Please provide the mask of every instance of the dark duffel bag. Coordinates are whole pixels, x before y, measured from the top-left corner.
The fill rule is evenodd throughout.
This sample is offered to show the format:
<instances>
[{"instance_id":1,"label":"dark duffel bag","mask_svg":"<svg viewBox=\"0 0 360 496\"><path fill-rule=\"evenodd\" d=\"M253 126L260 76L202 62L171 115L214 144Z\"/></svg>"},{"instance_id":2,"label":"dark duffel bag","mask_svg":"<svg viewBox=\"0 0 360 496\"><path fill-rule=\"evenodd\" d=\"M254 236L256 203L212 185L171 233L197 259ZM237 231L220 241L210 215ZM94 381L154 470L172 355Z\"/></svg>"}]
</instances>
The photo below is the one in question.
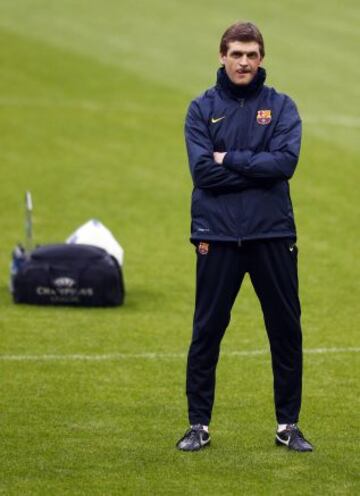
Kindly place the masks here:
<instances>
[{"instance_id":1,"label":"dark duffel bag","mask_svg":"<svg viewBox=\"0 0 360 496\"><path fill-rule=\"evenodd\" d=\"M12 279L13 295L15 303L26 303L44 305L106 306L122 305L124 298L124 283L121 269L116 260L103 249L91 245L69 244L54 244L41 246L32 251L29 257L20 264Z\"/></svg>"}]
</instances>

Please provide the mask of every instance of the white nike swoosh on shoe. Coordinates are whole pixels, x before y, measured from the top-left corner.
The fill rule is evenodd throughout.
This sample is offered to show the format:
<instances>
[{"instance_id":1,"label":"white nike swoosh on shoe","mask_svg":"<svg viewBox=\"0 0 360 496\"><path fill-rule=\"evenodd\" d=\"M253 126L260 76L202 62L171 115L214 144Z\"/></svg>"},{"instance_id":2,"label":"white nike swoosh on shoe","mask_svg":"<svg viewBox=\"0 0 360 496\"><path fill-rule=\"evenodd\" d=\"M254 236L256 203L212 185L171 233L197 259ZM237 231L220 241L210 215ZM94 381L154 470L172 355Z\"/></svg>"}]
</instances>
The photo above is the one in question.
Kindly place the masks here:
<instances>
[{"instance_id":1,"label":"white nike swoosh on shoe","mask_svg":"<svg viewBox=\"0 0 360 496\"><path fill-rule=\"evenodd\" d=\"M285 440L281 438L276 434L276 437L278 441L287 446L289 446L290 440L290 436L286 439L288 440Z\"/></svg>"},{"instance_id":2,"label":"white nike swoosh on shoe","mask_svg":"<svg viewBox=\"0 0 360 496\"><path fill-rule=\"evenodd\" d=\"M210 437L208 437L208 438L204 440L202 436L200 434L200 442L201 446L203 446L209 443L210 441Z\"/></svg>"}]
</instances>

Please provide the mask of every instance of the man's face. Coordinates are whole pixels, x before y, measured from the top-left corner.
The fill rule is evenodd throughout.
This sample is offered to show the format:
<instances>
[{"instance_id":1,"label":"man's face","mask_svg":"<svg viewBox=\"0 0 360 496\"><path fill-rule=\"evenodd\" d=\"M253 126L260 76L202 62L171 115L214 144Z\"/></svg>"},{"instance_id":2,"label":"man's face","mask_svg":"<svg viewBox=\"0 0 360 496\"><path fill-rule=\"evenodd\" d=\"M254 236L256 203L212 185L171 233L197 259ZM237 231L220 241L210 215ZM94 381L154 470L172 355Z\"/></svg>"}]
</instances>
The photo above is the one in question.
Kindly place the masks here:
<instances>
[{"instance_id":1,"label":"man's face","mask_svg":"<svg viewBox=\"0 0 360 496\"><path fill-rule=\"evenodd\" d=\"M246 85L250 83L256 74L259 67L262 61L262 58L260 54L259 45L257 42L248 42L232 41L234 42L229 42L227 52L225 55L220 54L220 62L224 65L227 75L234 84L239 85Z\"/></svg>"}]
</instances>

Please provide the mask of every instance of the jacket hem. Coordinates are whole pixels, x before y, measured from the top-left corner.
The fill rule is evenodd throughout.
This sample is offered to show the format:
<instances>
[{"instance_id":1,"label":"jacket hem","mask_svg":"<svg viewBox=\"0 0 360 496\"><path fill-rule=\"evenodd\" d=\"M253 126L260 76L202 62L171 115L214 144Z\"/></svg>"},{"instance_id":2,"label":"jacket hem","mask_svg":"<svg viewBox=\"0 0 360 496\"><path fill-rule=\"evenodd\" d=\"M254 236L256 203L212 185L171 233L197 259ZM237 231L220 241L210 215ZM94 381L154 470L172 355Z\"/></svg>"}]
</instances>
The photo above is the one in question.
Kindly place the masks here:
<instances>
[{"instance_id":1,"label":"jacket hem","mask_svg":"<svg viewBox=\"0 0 360 496\"><path fill-rule=\"evenodd\" d=\"M206 241L229 242L236 243L250 241L271 239L282 238L292 238L295 242L297 239L297 234L293 231L286 231L278 233L262 233L251 236L237 237L227 236L209 235L207 234L203 236L197 233L191 234L190 241L193 245L194 244L199 241Z\"/></svg>"}]
</instances>

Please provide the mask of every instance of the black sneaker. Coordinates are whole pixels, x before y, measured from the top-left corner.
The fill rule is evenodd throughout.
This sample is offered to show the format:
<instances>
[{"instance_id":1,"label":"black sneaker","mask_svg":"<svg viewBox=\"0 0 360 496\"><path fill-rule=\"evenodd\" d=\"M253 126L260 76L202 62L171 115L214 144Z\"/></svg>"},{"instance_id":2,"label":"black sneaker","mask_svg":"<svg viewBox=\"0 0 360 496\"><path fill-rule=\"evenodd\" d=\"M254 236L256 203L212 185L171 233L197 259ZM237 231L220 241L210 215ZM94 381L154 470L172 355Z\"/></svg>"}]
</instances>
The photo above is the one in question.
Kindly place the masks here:
<instances>
[{"instance_id":1,"label":"black sneaker","mask_svg":"<svg viewBox=\"0 0 360 496\"><path fill-rule=\"evenodd\" d=\"M279 446L287 446L289 449L301 452L306 452L313 451L313 447L310 442L305 439L302 433L296 425L297 424L288 424L285 430L276 432L275 444Z\"/></svg>"},{"instance_id":2,"label":"black sneaker","mask_svg":"<svg viewBox=\"0 0 360 496\"><path fill-rule=\"evenodd\" d=\"M189 430L187 430L184 436L177 442L176 446L179 450L188 451L197 451L205 447L210 444L211 439L209 433L205 430L201 424L193 425Z\"/></svg>"}]
</instances>

